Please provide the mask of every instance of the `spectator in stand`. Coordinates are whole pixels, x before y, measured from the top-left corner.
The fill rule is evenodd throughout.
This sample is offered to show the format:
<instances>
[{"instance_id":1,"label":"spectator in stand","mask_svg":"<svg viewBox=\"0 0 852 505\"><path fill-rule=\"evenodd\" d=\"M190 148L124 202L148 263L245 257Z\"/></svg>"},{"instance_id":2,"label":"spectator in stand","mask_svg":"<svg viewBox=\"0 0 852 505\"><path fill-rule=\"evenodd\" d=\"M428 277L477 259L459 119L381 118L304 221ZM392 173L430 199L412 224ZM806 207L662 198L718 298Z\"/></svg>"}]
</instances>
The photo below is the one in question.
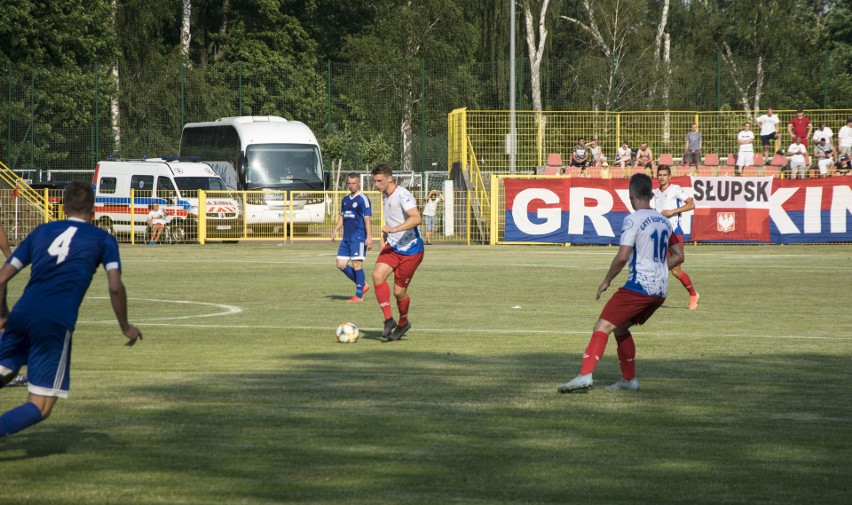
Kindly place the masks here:
<instances>
[{"instance_id":1,"label":"spectator in stand","mask_svg":"<svg viewBox=\"0 0 852 505\"><path fill-rule=\"evenodd\" d=\"M737 136L737 141L739 146L736 167L736 174L741 175L743 168L747 166L752 166L754 158L753 142L755 137L754 132L750 130L750 122L744 122L743 129Z\"/></svg>"},{"instance_id":2,"label":"spectator in stand","mask_svg":"<svg viewBox=\"0 0 852 505\"><path fill-rule=\"evenodd\" d=\"M820 122L818 128L814 131L813 136L814 144L818 144L822 138L825 138L828 146L834 147L832 142L833 132L830 128L826 126L824 122Z\"/></svg>"},{"instance_id":3,"label":"spectator in stand","mask_svg":"<svg viewBox=\"0 0 852 505\"><path fill-rule=\"evenodd\" d=\"M833 172L834 156L834 151L831 145L827 143L827 139L823 137L815 147L813 152L815 163L821 177L832 175L828 172Z\"/></svg>"},{"instance_id":4,"label":"spectator in stand","mask_svg":"<svg viewBox=\"0 0 852 505\"><path fill-rule=\"evenodd\" d=\"M151 230L151 235L149 244L154 245L158 243L161 239L165 226L167 223L165 212L160 208L158 203L155 202L151 204L151 209L148 214L147 223Z\"/></svg>"},{"instance_id":5,"label":"spectator in stand","mask_svg":"<svg viewBox=\"0 0 852 505\"><path fill-rule=\"evenodd\" d=\"M588 146L586 146L584 138L580 138L572 150L571 159L569 166L581 167L581 173L585 174L585 169L589 164L590 154Z\"/></svg>"},{"instance_id":6,"label":"spectator in stand","mask_svg":"<svg viewBox=\"0 0 852 505\"><path fill-rule=\"evenodd\" d=\"M432 245L431 238L432 234L436 229L438 204L445 199L441 191L437 190L432 190L429 194L425 203L424 202L423 219L426 235L426 245Z\"/></svg>"},{"instance_id":7,"label":"spectator in stand","mask_svg":"<svg viewBox=\"0 0 852 505\"><path fill-rule=\"evenodd\" d=\"M644 168L646 175L652 175L656 178L656 167L653 160L653 154L647 143L642 143L636 154L636 160L633 169L635 173L637 168Z\"/></svg>"},{"instance_id":8,"label":"spectator in stand","mask_svg":"<svg viewBox=\"0 0 852 505\"><path fill-rule=\"evenodd\" d=\"M687 133L685 140L685 152L683 160L684 165L694 166L697 172L700 163L701 163L702 135L698 130L698 123L693 123L691 127L691 131Z\"/></svg>"},{"instance_id":9,"label":"spectator in stand","mask_svg":"<svg viewBox=\"0 0 852 505\"><path fill-rule=\"evenodd\" d=\"M848 159L852 159L852 117L847 118L847 125L840 128L838 135L838 154L841 156L845 155Z\"/></svg>"},{"instance_id":10,"label":"spectator in stand","mask_svg":"<svg viewBox=\"0 0 852 505\"><path fill-rule=\"evenodd\" d=\"M764 156L766 163L769 163L769 148L771 140L775 141L773 152L778 151L779 150L780 138L777 131L777 127L780 123L780 119L773 113L773 109L768 108L766 113L755 120L760 126L760 135Z\"/></svg>"},{"instance_id":11,"label":"spectator in stand","mask_svg":"<svg viewBox=\"0 0 852 505\"><path fill-rule=\"evenodd\" d=\"M838 162L835 165L835 175L849 175L852 171L852 161L848 155L841 155Z\"/></svg>"},{"instance_id":12,"label":"spectator in stand","mask_svg":"<svg viewBox=\"0 0 852 505\"><path fill-rule=\"evenodd\" d=\"M806 169L805 156L807 152L807 149L805 145L801 143L801 138L797 136L793 138L793 143L788 148L787 152L790 156L790 169L791 179L797 179L797 174L801 174L798 178L803 179L805 178Z\"/></svg>"},{"instance_id":13,"label":"spectator in stand","mask_svg":"<svg viewBox=\"0 0 852 505\"><path fill-rule=\"evenodd\" d=\"M601 147L597 145L597 138L595 137L589 142L589 150L591 158L591 165L597 168L602 168L607 158L603 155Z\"/></svg>"},{"instance_id":14,"label":"spectator in stand","mask_svg":"<svg viewBox=\"0 0 852 505\"><path fill-rule=\"evenodd\" d=\"M800 137L803 144L808 148L808 139L811 138L813 127L809 119L804 116L803 109L799 108L797 111L796 116L791 119L787 126L788 132L791 138L796 136Z\"/></svg>"},{"instance_id":15,"label":"spectator in stand","mask_svg":"<svg viewBox=\"0 0 852 505\"><path fill-rule=\"evenodd\" d=\"M633 163L633 150L629 147L629 143L625 141L622 145L618 150L615 159L614 163L619 164L624 171L626 163Z\"/></svg>"}]
</instances>

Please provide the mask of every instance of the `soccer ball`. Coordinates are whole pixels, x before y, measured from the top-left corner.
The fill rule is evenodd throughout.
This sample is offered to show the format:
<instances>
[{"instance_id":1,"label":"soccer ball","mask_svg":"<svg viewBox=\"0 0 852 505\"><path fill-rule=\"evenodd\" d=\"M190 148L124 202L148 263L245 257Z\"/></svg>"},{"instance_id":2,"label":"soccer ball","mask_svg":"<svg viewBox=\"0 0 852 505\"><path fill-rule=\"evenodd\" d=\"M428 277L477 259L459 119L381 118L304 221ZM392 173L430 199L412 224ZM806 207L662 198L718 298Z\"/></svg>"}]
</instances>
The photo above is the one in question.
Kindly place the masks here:
<instances>
[{"instance_id":1,"label":"soccer ball","mask_svg":"<svg viewBox=\"0 0 852 505\"><path fill-rule=\"evenodd\" d=\"M360 335L359 329L352 323L347 322L342 324L337 328L336 335L337 341L340 343L356 343Z\"/></svg>"}]
</instances>

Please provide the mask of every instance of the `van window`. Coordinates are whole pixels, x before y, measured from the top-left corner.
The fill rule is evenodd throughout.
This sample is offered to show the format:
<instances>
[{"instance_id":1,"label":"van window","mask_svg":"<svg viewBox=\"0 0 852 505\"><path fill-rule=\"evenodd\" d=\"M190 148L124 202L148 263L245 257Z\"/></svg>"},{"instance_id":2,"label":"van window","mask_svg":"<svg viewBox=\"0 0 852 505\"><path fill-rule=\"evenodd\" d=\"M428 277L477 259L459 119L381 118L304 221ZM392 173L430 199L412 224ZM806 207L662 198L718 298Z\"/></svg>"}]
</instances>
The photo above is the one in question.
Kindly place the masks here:
<instances>
[{"instance_id":1,"label":"van window","mask_svg":"<svg viewBox=\"0 0 852 505\"><path fill-rule=\"evenodd\" d=\"M178 195L170 178L164 177L159 177L157 180L157 197L168 200L170 203Z\"/></svg>"},{"instance_id":2,"label":"van window","mask_svg":"<svg viewBox=\"0 0 852 505\"><path fill-rule=\"evenodd\" d=\"M134 196L138 198L149 198L152 196L154 187L154 175L134 175L131 179L131 187L134 191Z\"/></svg>"},{"instance_id":3,"label":"van window","mask_svg":"<svg viewBox=\"0 0 852 505\"><path fill-rule=\"evenodd\" d=\"M100 193L105 194L112 194L116 193L117 181L115 177L102 177L98 185Z\"/></svg>"}]
</instances>

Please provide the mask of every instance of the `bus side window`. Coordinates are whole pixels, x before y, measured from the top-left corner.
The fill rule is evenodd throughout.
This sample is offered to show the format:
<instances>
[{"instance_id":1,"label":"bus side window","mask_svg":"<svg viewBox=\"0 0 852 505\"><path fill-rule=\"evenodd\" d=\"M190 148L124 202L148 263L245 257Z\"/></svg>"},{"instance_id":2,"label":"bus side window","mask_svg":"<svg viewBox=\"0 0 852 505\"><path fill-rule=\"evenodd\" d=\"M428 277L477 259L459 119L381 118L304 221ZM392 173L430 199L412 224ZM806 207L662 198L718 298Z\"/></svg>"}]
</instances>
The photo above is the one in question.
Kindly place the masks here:
<instances>
[{"instance_id":1,"label":"bus side window","mask_svg":"<svg viewBox=\"0 0 852 505\"><path fill-rule=\"evenodd\" d=\"M171 180L167 177L159 177L157 180L157 197L166 200L168 204L175 204L177 201L177 192Z\"/></svg>"},{"instance_id":2,"label":"bus side window","mask_svg":"<svg viewBox=\"0 0 852 505\"><path fill-rule=\"evenodd\" d=\"M137 198L150 198L153 196L154 182L154 175L134 175L131 179L131 187L134 191L134 196Z\"/></svg>"}]
</instances>

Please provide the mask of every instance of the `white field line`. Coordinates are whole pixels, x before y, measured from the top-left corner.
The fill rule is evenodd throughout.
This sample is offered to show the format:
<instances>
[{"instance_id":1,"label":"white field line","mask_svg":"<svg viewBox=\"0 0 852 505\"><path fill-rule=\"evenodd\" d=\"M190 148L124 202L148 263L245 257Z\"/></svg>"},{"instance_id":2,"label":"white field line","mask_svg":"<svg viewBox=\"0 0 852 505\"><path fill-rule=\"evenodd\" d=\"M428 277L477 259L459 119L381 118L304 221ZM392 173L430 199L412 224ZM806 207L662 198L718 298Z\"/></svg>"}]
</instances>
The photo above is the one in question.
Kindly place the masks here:
<instances>
[{"instance_id":1,"label":"white field line","mask_svg":"<svg viewBox=\"0 0 852 505\"><path fill-rule=\"evenodd\" d=\"M239 307L230 305L213 303L182 300L172 300L141 298L127 298L130 300L156 302L167 304L197 305L214 307L222 309L216 312L179 316L162 317L142 319L134 319L133 323L140 322L179 320L224 316L238 314L244 311ZM78 324L83 323L96 324L115 323L114 319L107 321L78 321ZM88 298L100 300L108 300L108 297L88 297Z\"/></svg>"},{"instance_id":2,"label":"white field line","mask_svg":"<svg viewBox=\"0 0 852 505\"><path fill-rule=\"evenodd\" d=\"M649 333L642 334L647 338L661 337L666 338L705 338L726 337L764 339L834 340L847 341L852 339L852 335L818 336L794 335L721 334L688 332L666 333ZM425 333L436 333L457 334L461 333L474 334L480 333L501 334L580 335L591 335L591 330L541 330L519 329L466 329L444 328L425 328L417 327L415 331ZM202 329L209 328L232 329L267 329L303 331L325 331L330 329L326 326L275 325L225 324L213 324L155 323L143 323L137 325L139 326L185 327ZM115 324L115 321L85 321L89 324ZM361 327L366 331L379 331L383 328L377 327L373 328Z\"/></svg>"}]
</instances>

